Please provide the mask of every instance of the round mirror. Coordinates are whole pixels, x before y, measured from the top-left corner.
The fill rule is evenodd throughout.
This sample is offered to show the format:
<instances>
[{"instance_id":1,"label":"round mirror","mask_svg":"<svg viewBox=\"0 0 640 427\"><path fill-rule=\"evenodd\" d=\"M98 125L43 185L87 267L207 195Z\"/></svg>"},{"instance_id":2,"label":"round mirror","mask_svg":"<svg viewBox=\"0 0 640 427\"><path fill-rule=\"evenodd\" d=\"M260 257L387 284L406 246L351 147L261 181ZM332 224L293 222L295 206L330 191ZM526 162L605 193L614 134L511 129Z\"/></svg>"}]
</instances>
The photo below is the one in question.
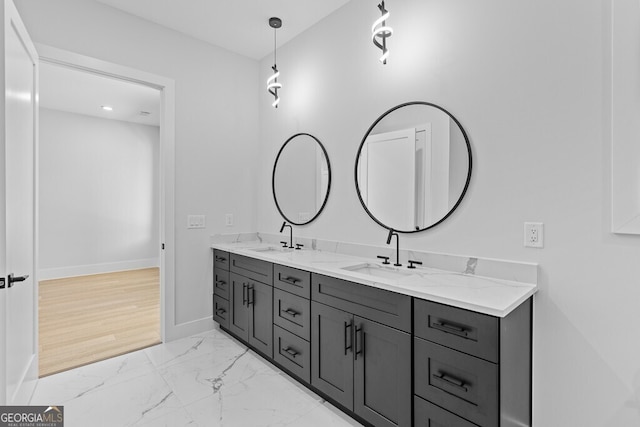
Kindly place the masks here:
<instances>
[{"instance_id":1,"label":"round mirror","mask_svg":"<svg viewBox=\"0 0 640 427\"><path fill-rule=\"evenodd\" d=\"M444 221L458 206L465 194L471 177L472 161L471 149L467 135L456 118L439 106L425 102L409 102L392 108L379 117L367 131L358 149L355 168L355 180L358 196L364 208L371 218L385 228L406 233L426 230Z\"/></svg>"},{"instance_id":2,"label":"round mirror","mask_svg":"<svg viewBox=\"0 0 640 427\"><path fill-rule=\"evenodd\" d=\"M329 194L331 182L331 171L328 156L324 147L316 137L306 133L299 133L289 138L280 149L275 161L272 178L272 188L276 207L284 219L293 225L304 225L310 223L320 214L326 203Z\"/></svg>"}]
</instances>

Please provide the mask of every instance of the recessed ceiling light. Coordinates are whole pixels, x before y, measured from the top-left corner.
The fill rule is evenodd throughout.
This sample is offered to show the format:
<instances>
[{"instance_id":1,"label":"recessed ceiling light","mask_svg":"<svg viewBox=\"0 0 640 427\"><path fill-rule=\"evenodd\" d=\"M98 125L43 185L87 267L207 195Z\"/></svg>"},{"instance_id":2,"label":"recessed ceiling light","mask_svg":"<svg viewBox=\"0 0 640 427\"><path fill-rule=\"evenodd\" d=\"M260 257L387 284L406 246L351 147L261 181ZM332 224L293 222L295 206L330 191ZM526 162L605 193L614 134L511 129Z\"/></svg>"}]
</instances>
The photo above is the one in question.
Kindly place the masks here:
<instances>
[{"instance_id":1,"label":"recessed ceiling light","mask_svg":"<svg viewBox=\"0 0 640 427\"><path fill-rule=\"evenodd\" d=\"M101 108L106 111L112 111L113 109L112 107L104 105L102 105Z\"/></svg>"}]
</instances>

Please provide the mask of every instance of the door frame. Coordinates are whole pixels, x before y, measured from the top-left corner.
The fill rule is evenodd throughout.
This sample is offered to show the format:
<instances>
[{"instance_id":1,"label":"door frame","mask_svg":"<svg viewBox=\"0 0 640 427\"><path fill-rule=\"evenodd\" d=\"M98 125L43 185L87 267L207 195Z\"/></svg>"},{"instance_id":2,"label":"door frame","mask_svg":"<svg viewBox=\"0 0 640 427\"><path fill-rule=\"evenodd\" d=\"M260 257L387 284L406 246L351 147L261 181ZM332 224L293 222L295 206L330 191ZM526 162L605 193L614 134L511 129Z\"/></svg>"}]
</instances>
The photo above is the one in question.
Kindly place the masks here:
<instances>
[{"instance_id":1,"label":"door frame","mask_svg":"<svg viewBox=\"0 0 640 427\"><path fill-rule=\"evenodd\" d=\"M160 117L160 243L160 325L162 342L169 341L177 336L175 309L175 84L174 80L129 67L101 60L35 42L40 61L63 66L77 70L91 73L151 87L159 90L161 94Z\"/></svg>"}]
</instances>

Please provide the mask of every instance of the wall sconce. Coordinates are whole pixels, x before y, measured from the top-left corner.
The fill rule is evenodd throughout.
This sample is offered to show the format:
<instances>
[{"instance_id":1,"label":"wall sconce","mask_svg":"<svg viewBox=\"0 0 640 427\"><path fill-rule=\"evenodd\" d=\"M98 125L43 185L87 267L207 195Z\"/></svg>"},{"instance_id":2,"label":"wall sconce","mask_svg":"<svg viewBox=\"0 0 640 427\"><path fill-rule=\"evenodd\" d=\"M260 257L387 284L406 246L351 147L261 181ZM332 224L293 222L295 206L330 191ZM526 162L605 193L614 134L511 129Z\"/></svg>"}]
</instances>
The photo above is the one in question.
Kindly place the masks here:
<instances>
[{"instance_id":1,"label":"wall sconce","mask_svg":"<svg viewBox=\"0 0 640 427\"><path fill-rule=\"evenodd\" d=\"M268 78L267 83L267 89L270 94L274 96L274 101L272 104L273 107L277 108L280 101L278 94L278 90L282 88L282 84L278 82L279 72L277 68L276 59L276 35L277 29L282 26L282 22L280 18L274 17L269 18L269 26L274 28L274 65L272 66L273 74Z\"/></svg>"},{"instance_id":2,"label":"wall sconce","mask_svg":"<svg viewBox=\"0 0 640 427\"><path fill-rule=\"evenodd\" d=\"M382 16L376 20L372 26L372 40L375 46L382 50L382 56L378 59L384 64L386 64L389 52L386 46L386 39L393 34L393 29L385 24L390 14L385 7L385 1L383 0L377 7L381 11ZM377 39L381 39L381 44Z\"/></svg>"}]
</instances>

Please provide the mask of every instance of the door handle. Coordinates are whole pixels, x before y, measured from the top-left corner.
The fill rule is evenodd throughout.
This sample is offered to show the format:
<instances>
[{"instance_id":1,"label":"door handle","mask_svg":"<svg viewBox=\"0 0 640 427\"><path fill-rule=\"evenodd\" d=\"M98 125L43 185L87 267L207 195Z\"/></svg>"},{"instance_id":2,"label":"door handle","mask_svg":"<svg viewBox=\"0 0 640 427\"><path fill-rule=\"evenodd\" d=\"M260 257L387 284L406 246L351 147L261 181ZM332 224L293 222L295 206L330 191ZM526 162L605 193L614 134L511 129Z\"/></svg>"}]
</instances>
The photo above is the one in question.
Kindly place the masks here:
<instances>
[{"instance_id":1,"label":"door handle","mask_svg":"<svg viewBox=\"0 0 640 427\"><path fill-rule=\"evenodd\" d=\"M10 289L13 285L13 283L23 282L24 281L29 278L29 275L19 276L15 276L12 274L10 274L9 273L7 283L8 281L8 286Z\"/></svg>"},{"instance_id":2,"label":"door handle","mask_svg":"<svg viewBox=\"0 0 640 427\"><path fill-rule=\"evenodd\" d=\"M353 351L352 333L353 321L352 321L348 323L344 321L344 354L346 357L347 353L347 350L351 349L352 353ZM348 337L352 339L348 346L347 345L347 339ZM349 333L347 335L347 329L349 329Z\"/></svg>"},{"instance_id":3,"label":"door handle","mask_svg":"<svg viewBox=\"0 0 640 427\"><path fill-rule=\"evenodd\" d=\"M247 305L247 284L243 283L243 306Z\"/></svg>"},{"instance_id":4,"label":"door handle","mask_svg":"<svg viewBox=\"0 0 640 427\"><path fill-rule=\"evenodd\" d=\"M253 285L248 285L247 290L247 307L254 304L255 298L255 290Z\"/></svg>"},{"instance_id":5,"label":"door handle","mask_svg":"<svg viewBox=\"0 0 640 427\"><path fill-rule=\"evenodd\" d=\"M355 349L354 356L355 360L358 360L358 354L361 354L363 357L364 349L364 337L363 330L362 326L358 327L359 326L356 326L354 335L355 337ZM358 339L358 335L360 335L360 339L359 341ZM360 345L357 344L360 340Z\"/></svg>"}]
</instances>

